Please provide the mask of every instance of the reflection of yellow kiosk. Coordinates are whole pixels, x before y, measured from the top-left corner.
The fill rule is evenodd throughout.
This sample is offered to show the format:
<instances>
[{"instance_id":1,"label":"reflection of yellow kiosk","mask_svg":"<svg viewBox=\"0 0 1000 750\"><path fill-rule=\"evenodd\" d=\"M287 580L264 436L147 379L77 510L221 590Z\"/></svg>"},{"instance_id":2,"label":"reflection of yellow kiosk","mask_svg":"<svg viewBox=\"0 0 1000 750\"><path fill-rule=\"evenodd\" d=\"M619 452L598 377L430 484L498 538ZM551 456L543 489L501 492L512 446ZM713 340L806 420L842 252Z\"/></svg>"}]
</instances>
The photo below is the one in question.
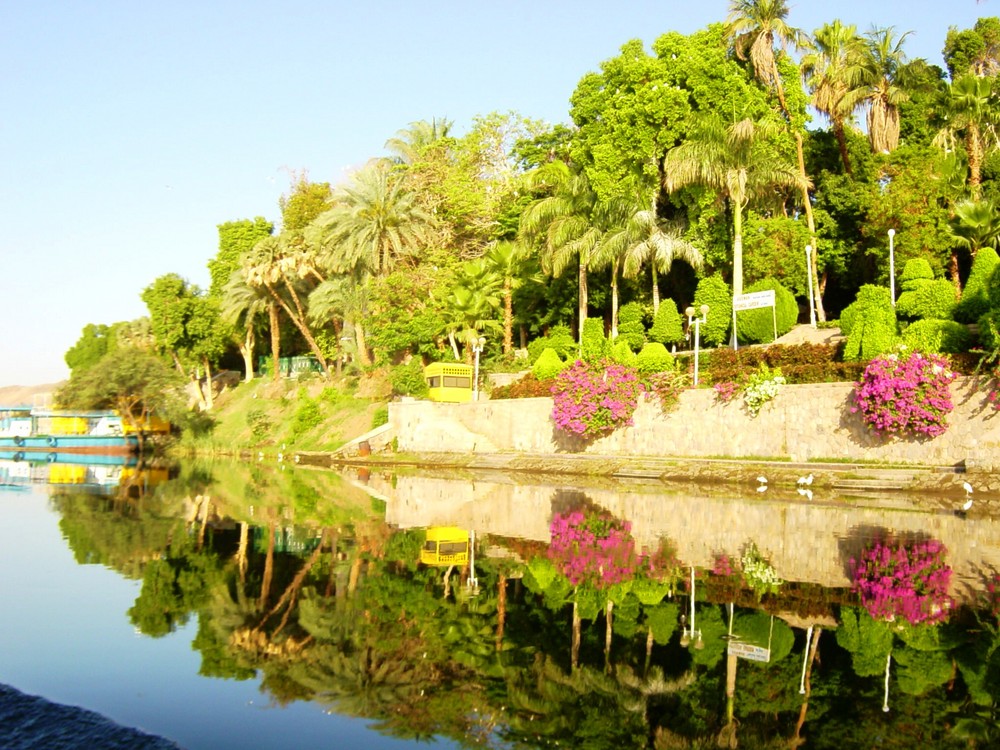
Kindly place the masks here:
<instances>
[{"instance_id":1,"label":"reflection of yellow kiosk","mask_svg":"<svg viewBox=\"0 0 1000 750\"><path fill-rule=\"evenodd\" d=\"M429 390L429 398L434 401L459 403L472 401L473 391L473 367L467 364L436 362L424 367L424 374Z\"/></svg>"},{"instance_id":2,"label":"reflection of yellow kiosk","mask_svg":"<svg viewBox=\"0 0 1000 750\"><path fill-rule=\"evenodd\" d=\"M426 539L420 554L420 562L426 565L438 566L465 565L469 559L469 531L455 527L432 527L427 529Z\"/></svg>"}]
</instances>

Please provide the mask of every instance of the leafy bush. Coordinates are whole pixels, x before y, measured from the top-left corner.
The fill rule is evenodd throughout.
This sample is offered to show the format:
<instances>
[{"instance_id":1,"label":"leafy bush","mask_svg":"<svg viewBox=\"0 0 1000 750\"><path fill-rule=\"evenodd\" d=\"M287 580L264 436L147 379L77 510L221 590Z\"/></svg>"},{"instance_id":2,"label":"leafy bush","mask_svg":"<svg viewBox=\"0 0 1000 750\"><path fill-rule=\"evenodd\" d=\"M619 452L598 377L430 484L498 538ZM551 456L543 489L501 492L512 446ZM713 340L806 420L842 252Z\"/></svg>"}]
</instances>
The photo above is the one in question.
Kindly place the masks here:
<instances>
[{"instance_id":1,"label":"leafy bush","mask_svg":"<svg viewBox=\"0 0 1000 750\"><path fill-rule=\"evenodd\" d=\"M763 363L772 368L780 368L788 383L850 382L859 379L865 365L855 362L846 363L841 360L842 344L812 344L804 343L795 345L773 345L765 347L743 348L736 351L726 348L711 350L705 371L707 380L713 384L730 382L739 383L744 381L748 372L756 369Z\"/></svg>"},{"instance_id":2,"label":"leafy bush","mask_svg":"<svg viewBox=\"0 0 1000 750\"><path fill-rule=\"evenodd\" d=\"M655 373L674 369L674 358L661 343L647 343L642 349L636 357L636 367L641 375L646 376Z\"/></svg>"},{"instance_id":3,"label":"leafy bush","mask_svg":"<svg viewBox=\"0 0 1000 750\"><path fill-rule=\"evenodd\" d=\"M630 367L635 367L637 362L637 356L633 351L628 341L620 337L615 342L612 348L611 359L616 363Z\"/></svg>"},{"instance_id":4,"label":"leafy bush","mask_svg":"<svg viewBox=\"0 0 1000 750\"><path fill-rule=\"evenodd\" d=\"M630 302L620 307L618 315L618 338L615 343L619 340L625 340L633 352L638 351L646 341L646 335L643 321L645 314L643 306L637 302Z\"/></svg>"},{"instance_id":5,"label":"leafy bush","mask_svg":"<svg viewBox=\"0 0 1000 750\"><path fill-rule=\"evenodd\" d=\"M607 361L590 364L579 360L557 375L553 389L554 406L552 416L558 429L589 439L596 438L608 434L621 425L630 424L637 404L640 387L636 371Z\"/></svg>"},{"instance_id":6,"label":"leafy bush","mask_svg":"<svg viewBox=\"0 0 1000 750\"><path fill-rule=\"evenodd\" d=\"M730 288L720 276L716 275L702 279L697 285L693 305L696 310L703 304L710 306L707 316L707 322L701 325L700 332L703 343L712 346L716 346L726 342L732 316L732 297Z\"/></svg>"},{"instance_id":7,"label":"leafy bush","mask_svg":"<svg viewBox=\"0 0 1000 750\"><path fill-rule=\"evenodd\" d=\"M928 318L946 320L952 318L956 303L954 285L949 281L942 279L928 281L923 280L913 289L902 293L897 301L896 312L899 317L912 320Z\"/></svg>"},{"instance_id":8,"label":"leafy bush","mask_svg":"<svg viewBox=\"0 0 1000 750\"><path fill-rule=\"evenodd\" d=\"M987 312L990 306L988 293L991 279L995 270L1000 264L1000 257L994 249L989 247L979 249L973 262L968 279L964 288L961 299L954 311L955 320L966 323L974 323Z\"/></svg>"},{"instance_id":9,"label":"leafy bush","mask_svg":"<svg viewBox=\"0 0 1000 750\"><path fill-rule=\"evenodd\" d=\"M246 421L254 441L259 441L264 439L271 430L273 425L270 419L264 410L260 408L251 408L246 415Z\"/></svg>"},{"instance_id":10,"label":"leafy bush","mask_svg":"<svg viewBox=\"0 0 1000 750\"><path fill-rule=\"evenodd\" d=\"M531 369L532 374L540 381L553 379L558 373L564 369L567 365L552 348L546 348L542 352Z\"/></svg>"},{"instance_id":11,"label":"leafy bush","mask_svg":"<svg viewBox=\"0 0 1000 750\"><path fill-rule=\"evenodd\" d=\"M762 363L756 372L751 373L747 378L743 391L743 400L745 408L752 417L756 417L764 406L776 397L780 386L786 382L779 369L772 370L766 364Z\"/></svg>"},{"instance_id":12,"label":"leafy bush","mask_svg":"<svg viewBox=\"0 0 1000 750\"><path fill-rule=\"evenodd\" d=\"M923 285L923 282L934 280L934 274L930 264L925 258L914 258L907 261L904 267L903 272L900 278L900 288L905 291L908 291L916 289Z\"/></svg>"},{"instance_id":13,"label":"leafy bush","mask_svg":"<svg viewBox=\"0 0 1000 750\"><path fill-rule=\"evenodd\" d=\"M681 343L684 339L683 321L674 301L668 298L660 303L651 328L647 334L650 341L667 345Z\"/></svg>"},{"instance_id":14,"label":"leafy bush","mask_svg":"<svg viewBox=\"0 0 1000 750\"><path fill-rule=\"evenodd\" d=\"M737 312L737 329L740 340L757 343L769 342L775 339L775 326L777 330L777 336L782 336L793 328L798 318L798 306L792 293L774 279L764 279L746 288L746 293L775 290L775 307L774 311L769 307Z\"/></svg>"},{"instance_id":15,"label":"leafy bush","mask_svg":"<svg viewBox=\"0 0 1000 750\"><path fill-rule=\"evenodd\" d=\"M300 435L318 426L322 420L322 415L318 402L308 396L307 390L303 388L298 391L296 409L293 415L290 427L291 433L293 437Z\"/></svg>"},{"instance_id":16,"label":"leafy bush","mask_svg":"<svg viewBox=\"0 0 1000 750\"><path fill-rule=\"evenodd\" d=\"M674 409L679 403L680 394L691 385L691 378L687 373L679 370L672 369L651 374L645 381L646 390L657 397L662 412L666 413Z\"/></svg>"},{"instance_id":17,"label":"leafy bush","mask_svg":"<svg viewBox=\"0 0 1000 750\"><path fill-rule=\"evenodd\" d=\"M853 318L844 351L844 359L848 361L867 361L887 352L895 346L898 337L896 316L889 292L885 288L872 285L865 285L860 288L856 301L841 316L843 330L844 315L852 306L851 317Z\"/></svg>"},{"instance_id":18,"label":"leafy bush","mask_svg":"<svg viewBox=\"0 0 1000 750\"><path fill-rule=\"evenodd\" d=\"M390 380L393 394L401 396L412 396L418 398L425 398L430 394L424 374L423 364L419 357L414 357L408 363L395 366L390 370Z\"/></svg>"},{"instance_id":19,"label":"leafy bush","mask_svg":"<svg viewBox=\"0 0 1000 750\"><path fill-rule=\"evenodd\" d=\"M520 379L508 385L493 388L490 394L490 400L522 398L550 397L555 383L554 379L539 380L534 374L528 373Z\"/></svg>"},{"instance_id":20,"label":"leafy bush","mask_svg":"<svg viewBox=\"0 0 1000 750\"><path fill-rule=\"evenodd\" d=\"M529 362L534 363L546 348L551 348L563 359L576 356L578 347L572 333L566 325L556 325L551 328L546 336L536 338L528 344Z\"/></svg>"},{"instance_id":21,"label":"leafy bush","mask_svg":"<svg viewBox=\"0 0 1000 750\"><path fill-rule=\"evenodd\" d=\"M387 404L381 404L373 413L371 425L370 429L374 429L388 423L389 419L389 410Z\"/></svg>"},{"instance_id":22,"label":"leafy bush","mask_svg":"<svg viewBox=\"0 0 1000 750\"><path fill-rule=\"evenodd\" d=\"M851 411L860 411L867 426L877 434L927 436L933 437L942 434L947 428L946 418L953 408L950 393L950 385L956 377L947 360L939 355L927 355L916 352L905 354L891 354L879 357L869 363L854 390L855 407Z\"/></svg>"},{"instance_id":23,"label":"leafy bush","mask_svg":"<svg viewBox=\"0 0 1000 750\"><path fill-rule=\"evenodd\" d=\"M604 321L599 318L588 318L584 323L580 351L580 358L586 362L596 362L609 356L611 351L611 346L604 332Z\"/></svg>"},{"instance_id":24,"label":"leafy bush","mask_svg":"<svg viewBox=\"0 0 1000 750\"><path fill-rule=\"evenodd\" d=\"M863 604L873 619L892 622L901 617L911 624L927 623L932 624L946 621L953 606L952 600L948 593L952 569L944 562L947 550L940 541L931 539L913 543L906 543L889 540L880 540L865 548L857 561L851 560L854 590L859 593Z\"/></svg>"},{"instance_id":25,"label":"leafy bush","mask_svg":"<svg viewBox=\"0 0 1000 750\"><path fill-rule=\"evenodd\" d=\"M971 347L972 337L967 326L948 320L925 319L914 322L903 331L902 339L904 344L909 348L926 353L957 353L966 351Z\"/></svg>"}]
</instances>

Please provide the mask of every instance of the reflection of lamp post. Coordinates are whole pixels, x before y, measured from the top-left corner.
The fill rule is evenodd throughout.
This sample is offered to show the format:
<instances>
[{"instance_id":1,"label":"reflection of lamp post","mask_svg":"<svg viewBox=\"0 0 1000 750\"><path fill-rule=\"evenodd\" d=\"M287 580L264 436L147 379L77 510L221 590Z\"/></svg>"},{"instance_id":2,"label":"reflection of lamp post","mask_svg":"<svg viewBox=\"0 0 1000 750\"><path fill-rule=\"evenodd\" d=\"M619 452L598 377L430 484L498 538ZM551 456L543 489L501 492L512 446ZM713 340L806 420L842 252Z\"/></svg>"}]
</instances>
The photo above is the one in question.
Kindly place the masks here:
<instances>
[{"instance_id":1,"label":"reflection of lamp post","mask_svg":"<svg viewBox=\"0 0 1000 750\"><path fill-rule=\"evenodd\" d=\"M895 229L891 228L888 230L889 244L889 254L890 292L892 305L895 306L894 260L894 241Z\"/></svg>"},{"instance_id":2,"label":"reflection of lamp post","mask_svg":"<svg viewBox=\"0 0 1000 750\"><path fill-rule=\"evenodd\" d=\"M701 631L695 629L695 570L693 566L691 568L691 589L690 618L690 628L683 626L680 644L683 648L690 645L699 650L704 648Z\"/></svg>"},{"instance_id":3,"label":"reflection of lamp post","mask_svg":"<svg viewBox=\"0 0 1000 750\"><path fill-rule=\"evenodd\" d=\"M474 353L474 372L473 395L474 402L479 400L479 369L480 355L483 350L486 341L484 337L480 337L472 342L472 349Z\"/></svg>"},{"instance_id":4,"label":"reflection of lamp post","mask_svg":"<svg viewBox=\"0 0 1000 750\"><path fill-rule=\"evenodd\" d=\"M685 310L689 323L689 329L693 322L695 328L694 341L694 364L693 385L698 386L699 352L700 330L700 324L707 322L707 313L710 307L706 304L702 304L699 309L701 317L695 317L695 307L689 306Z\"/></svg>"},{"instance_id":5,"label":"reflection of lamp post","mask_svg":"<svg viewBox=\"0 0 1000 750\"><path fill-rule=\"evenodd\" d=\"M476 576L475 565L475 531L471 529L469 538L470 556L470 562L469 575L467 581L468 587L472 590L478 590L478 580Z\"/></svg>"},{"instance_id":6,"label":"reflection of lamp post","mask_svg":"<svg viewBox=\"0 0 1000 750\"><path fill-rule=\"evenodd\" d=\"M884 697L883 708L883 712L888 712L890 709L888 703L891 657L891 650L887 657L887 661L885 675Z\"/></svg>"},{"instance_id":7,"label":"reflection of lamp post","mask_svg":"<svg viewBox=\"0 0 1000 750\"><path fill-rule=\"evenodd\" d=\"M812 254L813 248L808 243L805 247L806 259L806 269L808 285L808 292L810 311L810 324L814 329L816 326L816 319L813 287L812 264Z\"/></svg>"},{"instance_id":8,"label":"reflection of lamp post","mask_svg":"<svg viewBox=\"0 0 1000 750\"><path fill-rule=\"evenodd\" d=\"M800 682L800 687L799 694L806 694L805 684L806 672L807 670L808 654L813 634L813 626L809 625L807 632L807 638L804 653L802 676Z\"/></svg>"}]
</instances>

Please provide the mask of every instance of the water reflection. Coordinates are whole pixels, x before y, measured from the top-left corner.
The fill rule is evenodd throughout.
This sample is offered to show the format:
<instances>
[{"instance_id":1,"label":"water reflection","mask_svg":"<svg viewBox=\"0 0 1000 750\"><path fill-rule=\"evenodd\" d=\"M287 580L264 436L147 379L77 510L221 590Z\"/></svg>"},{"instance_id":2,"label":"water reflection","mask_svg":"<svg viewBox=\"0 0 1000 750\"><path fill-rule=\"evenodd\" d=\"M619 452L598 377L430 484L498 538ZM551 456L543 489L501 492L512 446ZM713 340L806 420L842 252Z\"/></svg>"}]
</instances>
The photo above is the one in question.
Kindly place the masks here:
<instances>
[{"instance_id":1,"label":"water reflection","mask_svg":"<svg viewBox=\"0 0 1000 750\"><path fill-rule=\"evenodd\" d=\"M128 617L140 632L158 638L195 619L202 676L243 680L256 678L276 704L310 700L336 712L371 719L380 733L419 740L448 736L463 745L692 748L699 747L831 747L994 746L998 736L993 699L1000 687L1000 641L993 585L1000 539L990 519L920 511L897 496L887 503L830 497L821 503L797 500L796 487L743 499L725 488L601 482L571 487L516 481L507 476L353 475L250 464L185 464L176 477L127 502L63 503L69 492L53 492L66 538L80 562L99 562L143 581ZM872 583L868 599L853 584L859 577Z\"/></svg>"}]
</instances>

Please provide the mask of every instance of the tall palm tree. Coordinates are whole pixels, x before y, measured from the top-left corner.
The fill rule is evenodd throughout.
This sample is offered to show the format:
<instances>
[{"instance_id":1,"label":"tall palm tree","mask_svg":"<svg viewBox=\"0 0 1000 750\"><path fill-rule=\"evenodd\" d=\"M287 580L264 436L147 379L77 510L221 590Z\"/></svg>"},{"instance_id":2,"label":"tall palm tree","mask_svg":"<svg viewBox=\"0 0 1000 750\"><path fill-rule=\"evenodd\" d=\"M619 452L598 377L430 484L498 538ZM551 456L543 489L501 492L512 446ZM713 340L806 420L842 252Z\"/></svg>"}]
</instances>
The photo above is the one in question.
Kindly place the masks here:
<instances>
[{"instance_id":1,"label":"tall palm tree","mask_svg":"<svg viewBox=\"0 0 1000 750\"><path fill-rule=\"evenodd\" d=\"M966 75L951 84L948 97L947 124L936 136L935 143L944 147L949 154L954 148L956 138L961 136L965 149L968 166L968 184L972 200L978 200L981 196L981 169L985 155L999 145L997 127L1000 116L997 107L993 79Z\"/></svg>"},{"instance_id":2,"label":"tall palm tree","mask_svg":"<svg viewBox=\"0 0 1000 750\"><path fill-rule=\"evenodd\" d=\"M846 74L849 67L855 64L862 51L862 40L857 34L856 25L843 25L839 19L818 28L814 34L815 49L803 56L801 63L802 73L808 87L812 91L812 105L830 121L832 131L837 142L844 168L848 175L853 175L847 148L846 127L852 124L855 110L845 104L845 100L849 87Z\"/></svg>"},{"instance_id":3,"label":"tall palm tree","mask_svg":"<svg viewBox=\"0 0 1000 750\"><path fill-rule=\"evenodd\" d=\"M521 217L520 236L527 241L541 240L543 245L541 260L544 272L558 277L575 260L578 267L578 328L580 340L587 315L588 295L587 272L604 232L594 223L598 200L585 174L572 171L564 161L553 161L536 170L529 181L530 185L551 187L552 193L529 204Z\"/></svg>"},{"instance_id":4,"label":"tall palm tree","mask_svg":"<svg viewBox=\"0 0 1000 750\"><path fill-rule=\"evenodd\" d=\"M471 345L484 331L496 331L500 326L493 316L501 304L500 292L504 282L485 259L480 258L463 264L448 295L446 307L451 316L445 328L456 360L460 358L458 343L464 343L466 360L471 362Z\"/></svg>"},{"instance_id":5,"label":"tall palm tree","mask_svg":"<svg viewBox=\"0 0 1000 750\"><path fill-rule=\"evenodd\" d=\"M333 206L315 219L307 237L320 251L328 266L339 272L349 272L361 269L374 275L383 275L391 271L398 262L414 255L433 238L434 219L419 206L413 193L408 190L403 180L385 162L374 162L356 173L350 183L334 193Z\"/></svg>"},{"instance_id":6,"label":"tall palm tree","mask_svg":"<svg viewBox=\"0 0 1000 750\"><path fill-rule=\"evenodd\" d=\"M235 328L242 328L243 335L237 344L244 361L246 382L252 381L254 374L254 354L258 332L261 327L261 319L268 313L271 302L262 289L250 286L246 281L242 268L235 268L223 290L220 312L222 319Z\"/></svg>"},{"instance_id":7,"label":"tall palm tree","mask_svg":"<svg viewBox=\"0 0 1000 750\"><path fill-rule=\"evenodd\" d=\"M503 325L503 353L508 354L513 350L513 292L529 279L536 278L537 264L533 263L529 247L522 242L505 240L495 242L483 257L490 269L502 279Z\"/></svg>"},{"instance_id":8,"label":"tall palm tree","mask_svg":"<svg viewBox=\"0 0 1000 750\"><path fill-rule=\"evenodd\" d=\"M731 0L729 14L726 20L726 37L732 40L735 52L742 59L749 58L759 81L768 88L774 88L782 112L795 141L800 190L802 194L802 203L812 246L817 247L816 230L809 193L810 183L805 167L802 130L805 122L796 122L801 118L793 118L787 103L774 49L776 42L783 49L790 45L800 48L809 48L811 43L806 34L799 29L789 25L786 20L789 10L786 0ZM825 322L825 312L821 298L817 297L816 303L819 320ZM809 271L819 289L816 260L817 254L813 253L813 264Z\"/></svg>"},{"instance_id":9,"label":"tall palm tree","mask_svg":"<svg viewBox=\"0 0 1000 750\"><path fill-rule=\"evenodd\" d=\"M908 100L909 95L900 84L899 75L906 62L903 44L910 31L896 37L893 27L871 29L866 35L862 53L847 70L847 78L850 88L844 99L844 105L851 108L863 106L867 108L868 134L873 153L890 153L898 144L900 124L899 105Z\"/></svg>"},{"instance_id":10,"label":"tall palm tree","mask_svg":"<svg viewBox=\"0 0 1000 750\"><path fill-rule=\"evenodd\" d=\"M752 200L764 198L776 188L787 187L801 188L804 181L793 164L785 160L764 141L770 129L747 118L726 128L716 117L706 117L698 124L688 140L668 152L664 161L665 187L669 193L688 186L699 185L715 190L730 203L733 219L733 294L743 294L743 247L742 234L743 212Z\"/></svg>"}]
</instances>

